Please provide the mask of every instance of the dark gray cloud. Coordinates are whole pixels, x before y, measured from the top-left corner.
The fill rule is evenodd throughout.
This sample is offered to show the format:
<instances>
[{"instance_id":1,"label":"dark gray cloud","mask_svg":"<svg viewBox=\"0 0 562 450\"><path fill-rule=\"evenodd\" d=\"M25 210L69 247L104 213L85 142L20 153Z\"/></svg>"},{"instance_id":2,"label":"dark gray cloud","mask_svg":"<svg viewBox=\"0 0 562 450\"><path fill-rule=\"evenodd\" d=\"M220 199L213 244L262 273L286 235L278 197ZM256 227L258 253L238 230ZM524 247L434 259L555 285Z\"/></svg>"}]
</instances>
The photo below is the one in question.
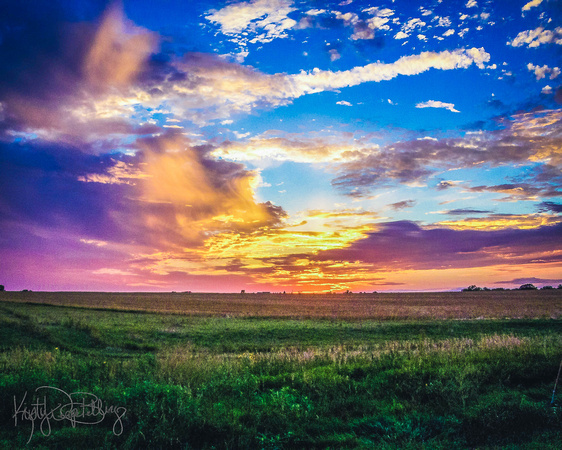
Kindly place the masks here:
<instances>
[{"instance_id":1,"label":"dark gray cloud","mask_svg":"<svg viewBox=\"0 0 562 450\"><path fill-rule=\"evenodd\" d=\"M413 207L417 202L414 200L405 200L399 202L393 203L389 205L388 206L395 210L400 210Z\"/></svg>"},{"instance_id":2,"label":"dark gray cloud","mask_svg":"<svg viewBox=\"0 0 562 450\"><path fill-rule=\"evenodd\" d=\"M492 212L493 211L485 210L479 210L470 208L466 208L462 209L463 208L459 209L456 209L445 211L444 214L456 216L459 215L482 214L487 214Z\"/></svg>"},{"instance_id":3,"label":"dark gray cloud","mask_svg":"<svg viewBox=\"0 0 562 450\"><path fill-rule=\"evenodd\" d=\"M456 186L457 184L456 182L443 180L439 182L437 186L436 185L437 190L443 190Z\"/></svg>"}]
</instances>

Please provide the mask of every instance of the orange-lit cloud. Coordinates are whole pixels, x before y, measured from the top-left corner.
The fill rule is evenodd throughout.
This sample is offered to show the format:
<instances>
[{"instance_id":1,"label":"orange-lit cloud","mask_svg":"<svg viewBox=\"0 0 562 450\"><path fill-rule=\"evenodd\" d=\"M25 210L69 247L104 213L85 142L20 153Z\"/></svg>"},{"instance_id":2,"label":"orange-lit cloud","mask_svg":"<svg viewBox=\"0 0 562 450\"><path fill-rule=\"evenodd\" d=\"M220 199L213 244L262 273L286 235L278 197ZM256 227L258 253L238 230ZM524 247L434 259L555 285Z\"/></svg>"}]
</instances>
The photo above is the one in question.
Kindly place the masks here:
<instances>
[{"instance_id":1,"label":"orange-lit cloud","mask_svg":"<svg viewBox=\"0 0 562 450\"><path fill-rule=\"evenodd\" d=\"M343 282L356 283L380 279L377 275L369 272L369 265L358 262L340 261L316 261L312 258L320 252L331 249L341 249L366 236L374 227L373 222L378 216L373 212L347 209L331 211L306 211L297 216L303 220L298 223L285 223L275 227L264 226L258 227L253 231L241 230L211 234L205 238L204 243L201 247L172 252L158 253L143 255L135 264L138 268L142 267L152 273L163 275L181 271L197 275L210 275L233 274L250 276L255 283L270 286L300 286L302 290L333 290Z\"/></svg>"},{"instance_id":2,"label":"orange-lit cloud","mask_svg":"<svg viewBox=\"0 0 562 450\"><path fill-rule=\"evenodd\" d=\"M272 136L268 134L252 137L244 141L227 141L222 143L212 152L212 156L241 161L258 161L262 160L283 161L290 161L302 163L332 163L352 161L367 155L373 148L377 148L376 144L371 144L367 146L362 142L355 139L350 133L328 136L304 136L296 134L284 134L277 136Z\"/></svg>"},{"instance_id":3,"label":"orange-lit cloud","mask_svg":"<svg viewBox=\"0 0 562 450\"><path fill-rule=\"evenodd\" d=\"M136 144L138 154L129 164L117 162L103 174L87 174L78 180L117 185L127 185L128 208L112 210L111 215L121 228L132 236L142 236L143 248L138 248L138 254L146 254L151 248L164 253L169 251L182 253L184 249L201 246L206 239L218 233L248 233L258 229L276 226L285 215L283 209L268 202L260 203L256 201L254 191L260 178L257 172L247 170L239 164L208 159L202 150L194 147L188 139L181 134L170 131L166 134L138 140Z\"/></svg>"},{"instance_id":4,"label":"orange-lit cloud","mask_svg":"<svg viewBox=\"0 0 562 450\"><path fill-rule=\"evenodd\" d=\"M471 218L455 221L445 221L437 222L435 226L461 230L463 229L482 230L496 230L508 228L523 229L531 229L543 226L553 225L562 222L562 217L552 214L513 215L504 214L506 215L493 215L485 217L475 218Z\"/></svg>"}]
</instances>

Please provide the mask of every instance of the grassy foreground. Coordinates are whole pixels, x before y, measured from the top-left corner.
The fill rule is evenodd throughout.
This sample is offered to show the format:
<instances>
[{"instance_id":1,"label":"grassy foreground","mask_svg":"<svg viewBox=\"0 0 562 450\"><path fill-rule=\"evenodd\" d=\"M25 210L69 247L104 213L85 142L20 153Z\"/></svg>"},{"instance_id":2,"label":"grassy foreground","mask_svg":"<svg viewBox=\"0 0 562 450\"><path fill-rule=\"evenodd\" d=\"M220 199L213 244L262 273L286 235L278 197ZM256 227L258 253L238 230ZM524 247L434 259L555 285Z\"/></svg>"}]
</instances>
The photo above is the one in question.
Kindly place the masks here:
<instances>
[{"instance_id":1,"label":"grassy foreground","mask_svg":"<svg viewBox=\"0 0 562 450\"><path fill-rule=\"evenodd\" d=\"M0 301L0 448L428 448L559 448L562 436L562 385L555 406L549 404L562 353L562 319L554 318L471 320L436 320L424 315L423 320L376 320L357 317L295 319L279 317L162 314L154 312L104 310ZM69 404L67 393L86 392L73 396L76 417L63 420L40 420L60 404ZM101 401L95 407L83 406L95 396ZM62 390L40 389L41 385Z\"/></svg>"}]
</instances>

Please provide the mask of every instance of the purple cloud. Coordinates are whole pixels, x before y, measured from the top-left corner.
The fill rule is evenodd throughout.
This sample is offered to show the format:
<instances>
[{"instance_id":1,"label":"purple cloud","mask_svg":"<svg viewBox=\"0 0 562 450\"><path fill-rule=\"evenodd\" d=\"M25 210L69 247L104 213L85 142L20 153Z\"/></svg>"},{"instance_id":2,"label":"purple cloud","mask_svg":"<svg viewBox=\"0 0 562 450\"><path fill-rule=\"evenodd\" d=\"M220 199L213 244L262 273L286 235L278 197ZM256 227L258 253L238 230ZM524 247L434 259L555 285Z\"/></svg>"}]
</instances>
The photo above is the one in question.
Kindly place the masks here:
<instances>
[{"instance_id":1,"label":"purple cloud","mask_svg":"<svg viewBox=\"0 0 562 450\"><path fill-rule=\"evenodd\" d=\"M379 230L369 233L366 238L355 242L347 248L322 252L317 256L320 260L360 261L372 264L375 269L436 269L474 267L498 264L515 264L547 262L560 262L562 258L552 251L561 249L562 235L562 224L531 229L507 229L487 231L473 230L455 230L451 229L423 227L408 221L382 223ZM538 257L541 252L544 256Z\"/></svg>"}]
</instances>

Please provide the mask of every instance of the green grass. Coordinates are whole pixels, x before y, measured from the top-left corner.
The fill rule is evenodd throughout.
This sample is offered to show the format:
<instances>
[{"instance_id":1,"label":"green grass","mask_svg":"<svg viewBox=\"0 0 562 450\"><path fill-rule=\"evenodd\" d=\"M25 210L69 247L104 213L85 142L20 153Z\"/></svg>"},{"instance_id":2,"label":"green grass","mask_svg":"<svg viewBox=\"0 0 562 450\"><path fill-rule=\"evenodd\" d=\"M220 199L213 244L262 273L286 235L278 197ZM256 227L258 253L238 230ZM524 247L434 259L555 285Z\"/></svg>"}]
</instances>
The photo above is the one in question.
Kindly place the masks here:
<instances>
[{"instance_id":1,"label":"green grass","mask_svg":"<svg viewBox=\"0 0 562 450\"><path fill-rule=\"evenodd\" d=\"M219 317L195 317L182 315L100 310L4 302L0 304L0 448L421 448L557 448L562 440L562 407L549 404L562 353L562 319L396 321ZM94 426L54 423L49 437L36 431L27 446L31 426L27 422L14 426L14 397L20 402L26 392L30 399L38 386L54 386L67 392L84 391L97 395L105 404L126 407L121 436L114 435L111 416Z\"/></svg>"}]
</instances>

